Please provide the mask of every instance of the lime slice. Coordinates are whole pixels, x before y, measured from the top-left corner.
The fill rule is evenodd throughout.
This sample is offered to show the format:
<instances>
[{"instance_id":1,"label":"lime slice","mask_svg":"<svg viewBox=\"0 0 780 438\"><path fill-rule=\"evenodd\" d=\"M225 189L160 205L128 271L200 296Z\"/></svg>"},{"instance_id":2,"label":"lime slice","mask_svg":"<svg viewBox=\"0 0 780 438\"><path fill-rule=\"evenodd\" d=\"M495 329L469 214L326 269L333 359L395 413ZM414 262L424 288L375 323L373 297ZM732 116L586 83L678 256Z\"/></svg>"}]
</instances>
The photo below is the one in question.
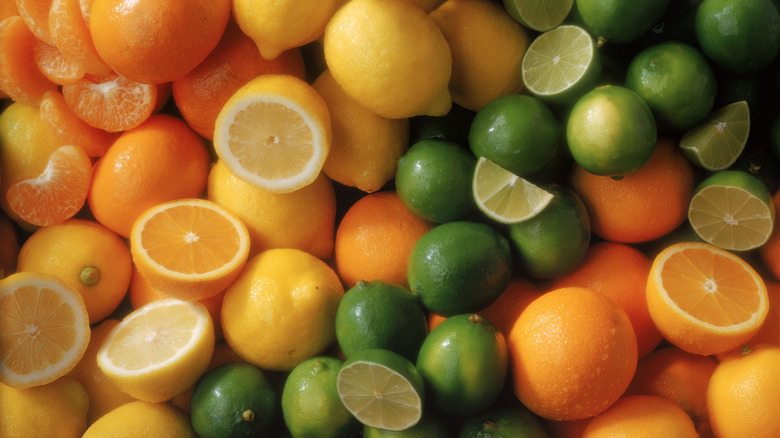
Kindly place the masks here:
<instances>
[{"instance_id":1,"label":"lime slice","mask_svg":"<svg viewBox=\"0 0 780 438\"><path fill-rule=\"evenodd\" d=\"M733 170L723 170L713 174L700 183L694 192L689 208L688 217L690 224L697 234L706 242L727 250L742 251L752 250L761 246L768 240L773 230L775 218L775 210L770 192L761 180L746 172Z\"/></svg>"},{"instance_id":2,"label":"lime slice","mask_svg":"<svg viewBox=\"0 0 780 438\"><path fill-rule=\"evenodd\" d=\"M394 431L404 430L414 425L421 419L424 399L424 382L415 365L399 354L383 349L371 349L358 352L344 363L337 376L337 390L340 398L346 408L364 425Z\"/></svg>"},{"instance_id":3,"label":"lime slice","mask_svg":"<svg viewBox=\"0 0 780 438\"><path fill-rule=\"evenodd\" d=\"M552 30L542 33L531 42L523 58L521 68L523 81L528 91L541 99L551 103L562 104L571 103L577 98L595 86L601 71L601 61L594 38L583 28L573 25L562 25Z\"/></svg>"},{"instance_id":4,"label":"lime slice","mask_svg":"<svg viewBox=\"0 0 780 438\"><path fill-rule=\"evenodd\" d=\"M728 168L736 161L744 149L749 135L750 127L750 117L749 106L746 101L739 101L727 105L711 113L706 120L685 133L681 139L679 145L685 156L694 164L710 171L716 171Z\"/></svg>"},{"instance_id":5,"label":"lime slice","mask_svg":"<svg viewBox=\"0 0 780 438\"><path fill-rule=\"evenodd\" d=\"M506 10L512 17L526 27L541 32L552 29L561 24L569 14L573 6L574 0L504 0L503 3Z\"/></svg>"},{"instance_id":6,"label":"lime slice","mask_svg":"<svg viewBox=\"0 0 780 438\"><path fill-rule=\"evenodd\" d=\"M506 224L518 223L533 217L542 211L554 198L553 194L501 167L485 157L480 157L477 162L473 179L473 195L478 208L493 220Z\"/></svg>"}]
</instances>

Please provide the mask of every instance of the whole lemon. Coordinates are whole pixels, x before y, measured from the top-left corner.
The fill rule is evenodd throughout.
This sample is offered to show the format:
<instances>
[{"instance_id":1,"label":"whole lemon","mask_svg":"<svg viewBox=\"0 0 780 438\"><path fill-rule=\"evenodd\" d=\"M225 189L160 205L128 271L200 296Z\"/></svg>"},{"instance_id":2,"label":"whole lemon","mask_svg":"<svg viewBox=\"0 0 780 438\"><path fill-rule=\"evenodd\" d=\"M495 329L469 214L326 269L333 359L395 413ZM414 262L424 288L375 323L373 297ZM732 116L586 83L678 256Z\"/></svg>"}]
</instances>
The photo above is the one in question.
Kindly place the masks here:
<instances>
[{"instance_id":1,"label":"whole lemon","mask_svg":"<svg viewBox=\"0 0 780 438\"><path fill-rule=\"evenodd\" d=\"M25 389L12 388L0 382L0 437L81 437L87 427L87 412L89 405L88 395L81 383L71 377L62 377L50 383Z\"/></svg>"}]
</instances>

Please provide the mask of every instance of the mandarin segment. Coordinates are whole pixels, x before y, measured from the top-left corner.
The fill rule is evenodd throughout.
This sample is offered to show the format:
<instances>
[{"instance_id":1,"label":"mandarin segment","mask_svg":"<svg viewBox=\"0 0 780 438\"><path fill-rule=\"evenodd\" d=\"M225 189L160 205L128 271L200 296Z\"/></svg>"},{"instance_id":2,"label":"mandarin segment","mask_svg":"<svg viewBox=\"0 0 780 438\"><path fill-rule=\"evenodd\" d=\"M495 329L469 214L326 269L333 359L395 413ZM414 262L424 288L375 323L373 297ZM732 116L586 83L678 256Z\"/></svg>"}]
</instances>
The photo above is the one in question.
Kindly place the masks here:
<instances>
[{"instance_id":1,"label":"mandarin segment","mask_svg":"<svg viewBox=\"0 0 780 438\"><path fill-rule=\"evenodd\" d=\"M101 58L94 47L88 25L82 14L80 0L52 0L49 15L49 24L50 34L53 44L58 47L67 58L81 67L85 72L95 75L107 75L113 71Z\"/></svg>"},{"instance_id":2,"label":"mandarin segment","mask_svg":"<svg viewBox=\"0 0 780 438\"><path fill-rule=\"evenodd\" d=\"M49 44L53 44L49 30L49 21L48 23L49 12L51 8L52 0L16 0L16 4L18 12L28 27L34 35L43 41Z\"/></svg>"},{"instance_id":3,"label":"mandarin segment","mask_svg":"<svg viewBox=\"0 0 780 438\"><path fill-rule=\"evenodd\" d=\"M65 56L61 50L56 46L48 44L41 40L37 40L33 50L34 60L38 68L43 75L52 82L59 85L73 84L85 75L85 71L81 66ZM54 92L50 90L43 94Z\"/></svg>"},{"instance_id":4,"label":"mandarin segment","mask_svg":"<svg viewBox=\"0 0 780 438\"><path fill-rule=\"evenodd\" d=\"M56 90L57 86L45 76L39 70L34 58L34 48L38 39L30 30L19 16L12 16L0 22L0 89L15 101L33 105L37 105L45 92L49 90Z\"/></svg>"},{"instance_id":5,"label":"mandarin segment","mask_svg":"<svg viewBox=\"0 0 780 438\"><path fill-rule=\"evenodd\" d=\"M88 124L70 109L62 94L58 91L49 91L44 94L40 104L41 119L60 143L79 146L91 157L101 157L121 134L106 131Z\"/></svg>"}]
</instances>

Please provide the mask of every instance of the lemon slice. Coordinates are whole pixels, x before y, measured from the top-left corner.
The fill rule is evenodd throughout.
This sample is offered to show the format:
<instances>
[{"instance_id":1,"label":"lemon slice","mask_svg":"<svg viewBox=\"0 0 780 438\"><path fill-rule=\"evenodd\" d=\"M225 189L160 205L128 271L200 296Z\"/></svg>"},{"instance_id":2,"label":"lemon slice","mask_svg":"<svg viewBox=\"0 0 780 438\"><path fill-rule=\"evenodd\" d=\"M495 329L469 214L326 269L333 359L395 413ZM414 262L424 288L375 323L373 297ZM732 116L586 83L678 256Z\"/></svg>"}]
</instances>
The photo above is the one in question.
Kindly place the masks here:
<instances>
[{"instance_id":1,"label":"lemon slice","mask_svg":"<svg viewBox=\"0 0 780 438\"><path fill-rule=\"evenodd\" d=\"M710 114L704 121L685 133L680 140L679 145L684 155L692 162L698 166L710 171L716 171L728 168L737 160L744 149L747 142L750 130L750 115L749 106L746 101L739 101L724 106Z\"/></svg>"},{"instance_id":2,"label":"lemon slice","mask_svg":"<svg viewBox=\"0 0 780 438\"><path fill-rule=\"evenodd\" d=\"M119 389L137 399L154 403L165 402L191 388L206 370L213 354L215 339L213 320L204 305L196 301L182 301L172 297L152 302L131 312L109 333L97 353L97 365Z\"/></svg>"},{"instance_id":3,"label":"lemon slice","mask_svg":"<svg viewBox=\"0 0 780 438\"><path fill-rule=\"evenodd\" d=\"M554 198L553 194L501 167L484 157L480 157L477 162L473 179L473 195L478 208L490 218L504 224L518 223L533 217L542 211Z\"/></svg>"},{"instance_id":4,"label":"lemon slice","mask_svg":"<svg viewBox=\"0 0 780 438\"><path fill-rule=\"evenodd\" d=\"M229 99L220 112L215 123L214 144L217 155L236 177L269 191L277 193L288 193L310 184L319 174L330 150L332 139L331 120L327 104L311 85L291 75L268 74L259 76L243 86Z\"/></svg>"},{"instance_id":5,"label":"lemon slice","mask_svg":"<svg viewBox=\"0 0 780 438\"><path fill-rule=\"evenodd\" d=\"M509 14L524 26L536 31L544 32L554 28L562 23L569 14L574 4L574 0L503 0L504 7Z\"/></svg>"}]
</instances>

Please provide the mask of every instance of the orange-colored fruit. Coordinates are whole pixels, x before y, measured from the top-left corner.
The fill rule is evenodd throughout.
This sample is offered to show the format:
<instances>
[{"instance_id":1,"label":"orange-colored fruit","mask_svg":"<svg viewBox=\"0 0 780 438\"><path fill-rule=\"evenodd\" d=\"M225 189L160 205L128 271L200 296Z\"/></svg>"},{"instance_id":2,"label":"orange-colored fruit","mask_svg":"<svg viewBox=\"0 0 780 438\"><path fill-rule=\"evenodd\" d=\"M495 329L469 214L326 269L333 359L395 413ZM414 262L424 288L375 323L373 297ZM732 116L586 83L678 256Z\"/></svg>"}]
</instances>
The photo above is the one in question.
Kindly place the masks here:
<instances>
[{"instance_id":1,"label":"orange-colored fruit","mask_svg":"<svg viewBox=\"0 0 780 438\"><path fill-rule=\"evenodd\" d=\"M648 162L638 170L619 179L591 174L579 166L575 166L572 175L572 187L582 198L589 210L593 232L606 240L625 243L639 243L659 238L675 229L685 221L695 182L694 167L681 153L671 138L660 138Z\"/></svg>"},{"instance_id":2,"label":"orange-colored fruit","mask_svg":"<svg viewBox=\"0 0 780 438\"><path fill-rule=\"evenodd\" d=\"M553 420L578 420L599 414L618 400L630 383L637 365L637 342L629 319L624 311L604 294L580 287L567 287L547 292L530 303L520 315L509 334L507 341L510 353L514 392L520 401L539 416Z\"/></svg>"},{"instance_id":3,"label":"orange-colored fruit","mask_svg":"<svg viewBox=\"0 0 780 438\"><path fill-rule=\"evenodd\" d=\"M122 236L128 237L135 219L148 208L165 201L182 198L192 198L200 196L205 188L210 160L208 152L202 139L188 127L183 120L169 115L157 114L136 128L124 132L94 166L92 183L88 197L88 202L95 219Z\"/></svg>"},{"instance_id":4,"label":"orange-colored fruit","mask_svg":"<svg viewBox=\"0 0 780 438\"><path fill-rule=\"evenodd\" d=\"M718 438L743 437L775 437L780 429L780 417L777 413L777 408L780 404L780 346L763 344L746 350L734 352L720 362L711 376L707 391L707 404L712 428Z\"/></svg>"},{"instance_id":5,"label":"orange-colored fruit","mask_svg":"<svg viewBox=\"0 0 780 438\"><path fill-rule=\"evenodd\" d=\"M590 247L584 260L571 272L553 280L550 289L572 286L584 287L603 293L618 304L627 313L637 337L638 357L643 357L652 351L662 340L662 336L650 317L645 296L647 277L650 271L651 261L644 253L629 245L613 242L597 242Z\"/></svg>"},{"instance_id":6,"label":"orange-colored fruit","mask_svg":"<svg viewBox=\"0 0 780 438\"><path fill-rule=\"evenodd\" d=\"M34 58L34 49L37 39L20 16L11 16L0 22L0 90L15 101L37 106L43 94L49 90L56 90L57 86L46 77L38 68Z\"/></svg>"},{"instance_id":7,"label":"orange-colored fruit","mask_svg":"<svg viewBox=\"0 0 780 438\"><path fill-rule=\"evenodd\" d=\"M40 117L58 142L65 145L75 145L81 147L89 157L98 157L103 155L118 137L120 133L111 133L88 124L72 111L59 91L47 91L43 96L40 105Z\"/></svg>"},{"instance_id":8,"label":"orange-colored fruit","mask_svg":"<svg viewBox=\"0 0 780 438\"><path fill-rule=\"evenodd\" d=\"M16 4L18 13L35 36L49 44L53 44L50 36L48 22L49 11L51 7L52 0L16 0Z\"/></svg>"},{"instance_id":9,"label":"orange-colored fruit","mask_svg":"<svg viewBox=\"0 0 780 438\"><path fill-rule=\"evenodd\" d=\"M624 396L608 409L591 420L583 432L582 438L600 438L621 437L644 438L666 437L671 438L697 438L698 436L692 421L680 407L661 397L649 395Z\"/></svg>"},{"instance_id":10,"label":"orange-colored fruit","mask_svg":"<svg viewBox=\"0 0 780 438\"><path fill-rule=\"evenodd\" d=\"M83 16L81 10L80 0L52 0L49 14L49 24L50 36L53 44L59 48L63 55L77 64L87 73L95 75L106 75L112 72L111 68L104 62L98 54L93 43L88 25Z\"/></svg>"},{"instance_id":11,"label":"orange-colored fruit","mask_svg":"<svg viewBox=\"0 0 780 438\"><path fill-rule=\"evenodd\" d=\"M16 15L20 15L19 10L16 4L16 0L4 0L0 2L0 21L10 16Z\"/></svg>"},{"instance_id":12,"label":"orange-colored fruit","mask_svg":"<svg viewBox=\"0 0 780 438\"><path fill-rule=\"evenodd\" d=\"M260 74L288 74L305 80L304 61L300 49L296 48L284 52L273 60L267 60L261 56L254 41L242 32L231 19L219 44L200 64L182 77L172 82L173 97L185 121L198 133L205 138L213 139L215 121L221 109L236 90Z\"/></svg>"},{"instance_id":13,"label":"orange-colored fruit","mask_svg":"<svg viewBox=\"0 0 780 438\"><path fill-rule=\"evenodd\" d=\"M713 358L687 352L671 345L654 351L639 361L633 380L626 391L626 395L653 395L665 398L682 408L692 419L697 431L702 438L713 437L706 405L706 395L708 383L717 363Z\"/></svg>"},{"instance_id":14,"label":"orange-colored fruit","mask_svg":"<svg viewBox=\"0 0 780 438\"><path fill-rule=\"evenodd\" d=\"M769 302L769 307L767 315L758 332L746 343L749 345L755 345L765 343L780 345L780 282L772 280L765 280L765 284L767 289L767 294Z\"/></svg>"},{"instance_id":15,"label":"orange-colored fruit","mask_svg":"<svg viewBox=\"0 0 780 438\"><path fill-rule=\"evenodd\" d=\"M395 192L383 191L365 195L352 205L347 211L341 221L336 232L334 253L337 271L343 282L349 287L353 287L360 280L378 280L408 286L407 267L410 253L417 240L434 226L432 224L416 216L405 207Z\"/></svg>"},{"instance_id":16,"label":"orange-colored fruit","mask_svg":"<svg viewBox=\"0 0 780 438\"><path fill-rule=\"evenodd\" d=\"M145 83L158 83L169 82L180 78L197 66L217 45L227 25L231 12L231 0L193 0L185 2L178 0L94 0L90 9L89 28L97 52L103 60L117 72L134 81Z\"/></svg>"},{"instance_id":17,"label":"orange-colored fruit","mask_svg":"<svg viewBox=\"0 0 780 438\"><path fill-rule=\"evenodd\" d=\"M81 66L65 56L59 48L53 45L48 44L41 40L36 40L33 50L33 58L36 65L42 74L50 81L58 85L73 84L84 76L85 72ZM54 92L50 90L43 94Z\"/></svg>"},{"instance_id":18,"label":"orange-colored fruit","mask_svg":"<svg viewBox=\"0 0 780 438\"><path fill-rule=\"evenodd\" d=\"M776 280L780 280L780 221L776 221L772 233L766 243L758 248L760 259ZM780 189L772 195L772 201L775 207L776 211L780 208Z\"/></svg>"}]
</instances>

